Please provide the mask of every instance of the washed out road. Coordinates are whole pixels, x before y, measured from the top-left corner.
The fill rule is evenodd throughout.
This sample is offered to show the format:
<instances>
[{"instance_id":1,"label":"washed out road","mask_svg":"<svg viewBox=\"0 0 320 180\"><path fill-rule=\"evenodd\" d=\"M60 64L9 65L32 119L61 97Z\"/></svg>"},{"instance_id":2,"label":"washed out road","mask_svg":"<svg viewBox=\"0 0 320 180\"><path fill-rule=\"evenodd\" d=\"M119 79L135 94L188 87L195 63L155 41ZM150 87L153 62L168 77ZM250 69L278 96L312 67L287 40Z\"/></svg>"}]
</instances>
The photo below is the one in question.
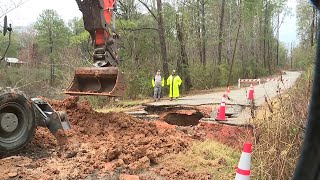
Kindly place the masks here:
<instances>
[{"instance_id":1,"label":"washed out road","mask_svg":"<svg viewBox=\"0 0 320 180\"><path fill-rule=\"evenodd\" d=\"M260 106L265 102L265 96L272 98L278 95L278 87L280 87L280 93L284 92L293 86L301 74L301 72L289 71L285 71L285 75L282 75L282 80L288 80L283 82L273 81L268 81L259 85L254 85L254 89L255 105ZM217 104L221 103L222 96L226 92L215 92L213 93L203 94L199 95L195 95L183 97L178 100L168 101L170 100L164 100L156 102L149 103L146 105L155 106L166 106L185 105L196 106L200 105ZM240 88L232 89L228 95L231 99L226 101L227 104L248 105L247 95L249 91L249 87ZM274 79L280 78L280 76Z\"/></svg>"}]
</instances>

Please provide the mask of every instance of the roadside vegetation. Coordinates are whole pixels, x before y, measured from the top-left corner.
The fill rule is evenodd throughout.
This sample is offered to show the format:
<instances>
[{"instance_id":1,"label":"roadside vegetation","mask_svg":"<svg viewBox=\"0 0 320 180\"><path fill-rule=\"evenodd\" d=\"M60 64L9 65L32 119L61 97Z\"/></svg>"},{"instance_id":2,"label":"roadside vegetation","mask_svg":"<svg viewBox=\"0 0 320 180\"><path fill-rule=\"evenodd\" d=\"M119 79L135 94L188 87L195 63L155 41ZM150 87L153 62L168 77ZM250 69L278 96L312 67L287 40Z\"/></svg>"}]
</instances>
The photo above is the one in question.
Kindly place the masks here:
<instances>
[{"instance_id":1,"label":"roadside vegetation","mask_svg":"<svg viewBox=\"0 0 320 180\"><path fill-rule=\"evenodd\" d=\"M283 43L279 42L276 34L279 30L280 20L274 22L275 18L282 12L288 11L283 0L271 1L260 0L230 1L223 0L219 1L192 0L179 3L165 0L154 1L140 0L122 0L118 5L116 16L116 28L121 37L121 70L125 73L128 86L127 95L122 99L140 99L152 96L151 80L156 70L160 69L166 78L172 70L176 69L183 82L181 89L183 95L191 90L197 90L210 89L235 84L239 78L255 78L273 74L289 64L288 51ZM55 10L47 9L40 13L34 24L24 27L17 27L13 21L12 44L6 57L15 57L27 63L20 66L9 67L2 61L0 67L0 87L18 87L30 96L43 96L61 99L63 90L67 88L72 79L75 67L92 66L91 56L92 50L89 33L84 30L82 18L78 16L66 23ZM7 44L7 37L0 36L0 53L4 50ZM5 0L0 5L9 5L18 0ZM105 101L93 98L89 98L90 102ZM161 16L164 22L158 22ZM166 95L167 86L163 90ZM0 10L0 14L7 13Z\"/></svg>"},{"instance_id":2,"label":"roadside vegetation","mask_svg":"<svg viewBox=\"0 0 320 180\"><path fill-rule=\"evenodd\" d=\"M277 179L282 180L291 179L300 153L300 149L302 145L306 124L313 80L313 75L314 69L313 64L315 60L315 51L317 34L318 30L315 26L317 22L317 18L309 18L316 17L315 10L308 1L300 1L297 6L298 32L300 43L291 51L292 59L291 68L297 70L302 70L303 74L298 80L295 86L286 93L268 101L268 105L259 110L257 117L253 120L256 127L256 141L253 147L253 159L252 178L257 179Z\"/></svg>"},{"instance_id":3,"label":"roadside vegetation","mask_svg":"<svg viewBox=\"0 0 320 180\"><path fill-rule=\"evenodd\" d=\"M99 107L101 108L97 108L96 111L105 113L110 112L115 112L128 111L132 109L137 109L138 106L140 106L145 103L150 102L150 100L146 99L142 99L144 100L133 100L113 101L109 101L106 105L106 102L98 102L98 104L92 104L92 106L95 107ZM90 102L92 103L92 101Z\"/></svg>"},{"instance_id":4,"label":"roadside vegetation","mask_svg":"<svg viewBox=\"0 0 320 180\"><path fill-rule=\"evenodd\" d=\"M292 177L300 152L305 130L308 106L310 98L312 81L310 71L306 71L298 81L296 85L285 94L275 98L267 105L258 111L258 115L253 121L256 128L256 142L254 143L253 154L253 161L252 170L254 179L289 179Z\"/></svg>"},{"instance_id":5,"label":"roadside vegetation","mask_svg":"<svg viewBox=\"0 0 320 180\"><path fill-rule=\"evenodd\" d=\"M182 169L185 169L192 172L203 173L207 173L212 175L213 179L225 180L229 180L234 178L235 173L235 169L239 160L241 153L237 150L227 146L219 142L212 140L207 140L202 142L198 141L193 143L193 144L186 152L182 152L176 155L169 155L165 157L162 161L162 165L170 167L178 167Z\"/></svg>"}]
</instances>

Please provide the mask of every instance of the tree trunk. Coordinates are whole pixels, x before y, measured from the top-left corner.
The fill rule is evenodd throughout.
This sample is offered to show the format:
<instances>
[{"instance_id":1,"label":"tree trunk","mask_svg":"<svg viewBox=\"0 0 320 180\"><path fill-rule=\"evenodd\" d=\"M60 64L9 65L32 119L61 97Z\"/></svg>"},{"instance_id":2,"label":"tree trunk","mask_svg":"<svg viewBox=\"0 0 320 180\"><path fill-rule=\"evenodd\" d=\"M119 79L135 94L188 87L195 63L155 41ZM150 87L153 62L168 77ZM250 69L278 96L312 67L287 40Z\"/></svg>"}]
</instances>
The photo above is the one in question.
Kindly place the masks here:
<instances>
[{"instance_id":1,"label":"tree trunk","mask_svg":"<svg viewBox=\"0 0 320 180\"><path fill-rule=\"evenodd\" d=\"M222 0L221 13L220 18L219 33L218 51L218 64L221 64L222 60L222 49L223 33L223 28L224 22L223 24L224 18L225 6L226 0Z\"/></svg>"},{"instance_id":2,"label":"tree trunk","mask_svg":"<svg viewBox=\"0 0 320 180\"><path fill-rule=\"evenodd\" d=\"M198 41L198 46L200 61L200 62L203 66L203 58L202 47L201 32L201 22L200 18L201 20L200 13L200 0L197 0L197 27L196 25L197 29Z\"/></svg>"},{"instance_id":3,"label":"tree trunk","mask_svg":"<svg viewBox=\"0 0 320 180\"><path fill-rule=\"evenodd\" d=\"M201 49L202 51L202 63L205 67L206 63L206 40L207 42L206 37L206 27L205 22L206 24L205 19L205 0L201 0L201 29L202 43L201 41L202 45Z\"/></svg>"},{"instance_id":4,"label":"tree trunk","mask_svg":"<svg viewBox=\"0 0 320 180\"><path fill-rule=\"evenodd\" d=\"M292 71L293 69L293 44L291 41L291 47L290 51L291 49L290 53L291 57L290 55L290 66Z\"/></svg>"},{"instance_id":5,"label":"tree trunk","mask_svg":"<svg viewBox=\"0 0 320 180\"><path fill-rule=\"evenodd\" d=\"M227 86L230 86L232 72L234 64L236 51L237 50L237 46L239 35L240 30L241 26L241 21L242 15L241 10L241 4L239 5L240 7L239 7L240 9L239 22L237 31L236 38L233 51L231 64L228 76ZM222 0L224 1L226 0Z\"/></svg>"},{"instance_id":6,"label":"tree trunk","mask_svg":"<svg viewBox=\"0 0 320 180\"><path fill-rule=\"evenodd\" d=\"M279 36L280 22L279 14L278 13L278 17L277 30L277 43L276 58L276 65L279 66Z\"/></svg>"},{"instance_id":7,"label":"tree trunk","mask_svg":"<svg viewBox=\"0 0 320 180\"><path fill-rule=\"evenodd\" d=\"M240 45L241 57L242 71L242 78L243 78L247 77L245 75L245 70L244 55L244 49L242 44Z\"/></svg>"},{"instance_id":8,"label":"tree trunk","mask_svg":"<svg viewBox=\"0 0 320 180\"><path fill-rule=\"evenodd\" d=\"M158 29L160 44L160 48L163 66L163 70L165 78L166 76L167 78L169 74L168 63L167 53L166 44L165 33L164 26L162 10L162 4L161 0L157 0L157 5L158 21L157 19L158 25Z\"/></svg>"},{"instance_id":9,"label":"tree trunk","mask_svg":"<svg viewBox=\"0 0 320 180\"><path fill-rule=\"evenodd\" d=\"M206 35L206 27L205 10L204 6L205 4L205 0L199 0L197 1L197 5L199 8L198 15L199 21L198 30L199 44L200 54L201 64L205 66L207 64L206 53L206 46L207 42Z\"/></svg>"},{"instance_id":10,"label":"tree trunk","mask_svg":"<svg viewBox=\"0 0 320 180\"><path fill-rule=\"evenodd\" d=\"M227 56L227 64L230 65L231 61L231 57L230 55L232 51L232 34L233 30L230 28L228 28L228 43L226 52ZM232 27L232 17L233 19L232 10L232 5L229 5L229 9L228 22L228 27Z\"/></svg>"},{"instance_id":11,"label":"tree trunk","mask_svg":"<svg viewBox=\"0 0 320 180\"><path fill-rule=\"evenodd\" d=\"M265 6L266 6L265 13L264 28L264 38L263 45L264 43L263 48L264 46L263 51L263 64L265 69L266 65L266 54L267 56L266 52L267 36L268 19L267 14L268 16L268 1L266 0L265 3L266 1Z\"/></svg>"},{"instance_id":12,"label":"tree trunk","mask_svg":"<svg viewBox=\"0 0 320 180\"><path fill-rule=\"evenodd\" d=\"M50 47L49 52L50 50L50 57L49 55L50 61L50 86L52 87L54 84L55 79L54 74L54 67L53 52L53 38L51 27L49 30L49 43Z\"/></svg>"},{"instance_id":13,"label":"tree trunk","mask_svg":"<svg viewBox=\"0 0 320 180\"><path fill-rule=\"evenodd\" d=\"M314 7L311 9L313 9L312 14L312 21L310 33L310 44L312 48L314 45L314 37L315 27L315 23L316 17L315 19L316 13L316 11Z\"/></svg>"},{"instance_id":14,"label":"tree trunk","mask_svg":"<svg viewBox=\"0 0 320 180\"><path fill-rule=\"evenodd\" d=\"M318 38L318 24L319 26L318 22L318 18L319 18L317 14L315 14L316 18L315 16L315 40L319 39Z\"/></svg>"},{"instance_id":15,"label":"tree trunk","mask_svg":"<svg viewBox=\"0 0 320 180\"><path fill-rule=\"evenodd\" d=\"M182 15L180 18L178 13L177 12L176 19L176 25L177 35L180 46L180 54L178 58L177 64L177 68L179 75L180 73L183 79L184 77L183 85L184 83L184 89L187 91L189 91L192 86L189 71L188 57L187 56L185 39L184 30L184 21Z\"/></svg>"},{"instance_id":16,"label":"tree trunk","mask_svg":"<svg viewBox=\"0 0 320 180\"><path fill-rule=\"evenodd\" d=\"M271 62L272 58L271 57L270 45L270 41L268 38L267 44L268 48L267 55L267 60L269 75L273 74L272 73L271 68Z\"/></svg>"},{"instance_id":17,"label":"tree trunk","mask_svg":"<svg viewBox=\"0 0 320 180\"><path fill-rule=\"evenodd\" d=\"M263 47L264 43L263 45L264 40L263 42L264 37L263 32L263 24L262 15L259 14L259 30L258 35L257 39L258 38L257 42L259 45L259 49L257 55L258 53L257 62L256 66L258 66L258 64L262 64L263 62L263 52L262 54L263 50Z\"/></svg>"}]
</instances>

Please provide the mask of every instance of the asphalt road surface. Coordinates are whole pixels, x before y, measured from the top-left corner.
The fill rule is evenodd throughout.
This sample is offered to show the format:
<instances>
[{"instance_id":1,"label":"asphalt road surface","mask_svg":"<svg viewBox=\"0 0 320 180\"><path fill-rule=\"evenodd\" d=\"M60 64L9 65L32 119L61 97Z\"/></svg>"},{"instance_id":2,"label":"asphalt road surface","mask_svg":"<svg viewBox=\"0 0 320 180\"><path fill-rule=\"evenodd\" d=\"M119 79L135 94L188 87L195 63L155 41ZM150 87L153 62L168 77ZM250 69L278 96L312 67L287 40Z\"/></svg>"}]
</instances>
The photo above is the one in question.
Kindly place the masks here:
<instances>
[{"instance_id":1,"label":"asphalt road surface","mask_svg":"<svg viewBox=\"0 0 320 180\"><path fill-rule=\"evenodd\" d=\"M280 87L280 93L282 93L293 86L298 78L301 74L301 72L285 71L285 75L282 75L282 80L288 80L283 82L272 81L268 81L259 85L254 83L254 89L255 105L258 106L262 105L265 101L265 96L272 98L278 95L278 87ZM221 103L221 100L225 92L216 92L212 93L197 95L188 96L180 98L177 100L170 101L168 100L164 100L146 104L151 106L176 105L188 105L192 106L212 104L217 104ZM230 105L234 104L237 105L248 105L248 101L247 96L249 91L249 87L244 87L246 88L241 88L231 89L228 95L231 100L225 102ZM280 76L276 78L280 79Z\"/></svg>"}]
</instances>

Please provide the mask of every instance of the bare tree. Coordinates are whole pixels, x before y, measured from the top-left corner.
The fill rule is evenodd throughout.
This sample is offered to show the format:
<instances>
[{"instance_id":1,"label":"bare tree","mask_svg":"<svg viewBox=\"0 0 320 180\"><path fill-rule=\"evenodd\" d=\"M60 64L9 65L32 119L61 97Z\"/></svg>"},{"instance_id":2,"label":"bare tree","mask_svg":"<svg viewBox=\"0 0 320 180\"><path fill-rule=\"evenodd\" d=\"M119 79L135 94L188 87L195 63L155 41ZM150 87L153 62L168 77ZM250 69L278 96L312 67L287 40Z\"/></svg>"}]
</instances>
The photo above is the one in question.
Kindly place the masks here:
<instances>
[{"instance_id":1,"label":"bare tree","mask_svg":"<svg viewBox=\"0 0 320 180\"><path fill-rule=\"evenodd\" d=\"M266 55L267 56L266 52L267 44L267 37L268 29L267 31L268 25L268 16L267 18L268 14L268 0L265 0L265 17L264 17L265 19L264 24L265 22L264 31L264 35L263 50L263 64L265 68L266 66L266 57L267 59Z\"/></svg>"},{"instance_id":2,"label":"bare tree","mask_svg":"<svg viewBox=\"0 0 320 180\"><path fill-rule=\"evenodd\" d=\"M157 0L157 5L158 21L158 29L160 44L160 48L163 66L164 77L165 76L166 78L169 74L168 63L167 51L166 46L166 42L164 26L162 10L162 2L161 0Z\"/></svg>"},{"instance_id":3,"label":"bare tree","mask_svg":"<svg viewBox=\"0 0 320 180\"><path fill-rule=\"evenodd\" d=\"M221 64L222 60L222 50L223 32L224 18L225 6L226 0L222 0L221 13L220 18L219 33L219 37L218 52L218 64Z\"/></svg>"},{"instance_id":4,"label":"bare tree","mask_svg":"<svg viewBox=\"0 0 320 180\"><path fill-rule=\"evenodd\" d=\"M181 74L184 78L184 89L187 91L189 91L192 86L189 71L189 67L188 58L186 50L185 34L184 27L184 22L183 15L180 16L179 13L177 13L176 18L176 24L177 36L180 46L180 54L178 58L177 65L177 69L179 74Z\"/></svg>"},{"instance_id":5,"label":"bare tree","mask_svg":"<svg viewBox=\"0 0 320 180\"><path fill-rule=\"evenodd\" d=\"M144 5L144 6L149 12L157 22L158 26L158 31L160 44L160 48L162 61L164 75L166 78L169 74L168 62L168 58L166 44L165 32L163 18L162 2L161 0L157 0L157 15L152 11L146 3L141 0L138 0L140 3Z\"/></svg>"},{"instance_id":6,"label":"bare tree","mask_svg":"<svg viewBox=\"0 0 320 180\"><path fill-rule=\"evenodd\" d=\"M312 9L312 20L310 32L310 44L312 48L314 45L315 28L316 16L316 11L314 7Z\"/></svg>"},{"instance_id":7,"label":"bare tree","mask_svg":"<svg viewBox=\"0 0 320 180\"><path fill-rule=\"evenodd\" d=\"M201 20L200 13L200 0L197 0L197 19L196 17L197 21L196 19L197 25L197 30L198 42L198 46L200 61L202 65L203 63L203 56L202 47L201 32L201 27L200 18Z\"/></svg>"},{"instance_id":8,"label":"bare tree","mask_svg":"<svg viewBox=\"0 0 320 180\"><path fill-rule=\"evenodd\" d=\"M1 18L10 12L19 7L28 1L30 0L1 0L0 5L0 18Z\"/></svg>"},{"instance_id":9,"label":"bare tree","mask_svg":"<svg viewBox=\"0 0 320 180\"><path fill-rule=\"evenodd\" d=\"M237 30L236 38L233 51L231 65L229 71L228 77L227 86L230 86L231 79L233 67L234 66L235 56L237 49L237 45L239 37L239 34L241 26L242 17L241 4L241 0L239 3L240 14L239 17L239 22ZM224 1L226 0L222 0Z\"/></svg>"},{"instance_id":10,"label":"bare tree","mask_svg":"<svg viewBox=\"0 0 320 180\"><path fill-rule=\"evenodd\" d=\"M206 65L207 61L206 63L206 44L207 40L206 33L206 27L205 10L205 0L201 0L201 11L200 9L201 13L201 56L202 60L201 60L203 65Z\"/></svg>"},{"instance_id":11,"label":"bare tree","mask_svg":"<svg viewBox=\"0 0 320 180\"><path fill-rule=\"evenodd\" d=\"M276 57L277 55L276 60L277 60L276 64L278 67L279 63L279 34L280 24L280 20L279 15L281 14L278 14L277 27L277 49L276 54L277 52Z\"/></svg>"}]
</instances>

